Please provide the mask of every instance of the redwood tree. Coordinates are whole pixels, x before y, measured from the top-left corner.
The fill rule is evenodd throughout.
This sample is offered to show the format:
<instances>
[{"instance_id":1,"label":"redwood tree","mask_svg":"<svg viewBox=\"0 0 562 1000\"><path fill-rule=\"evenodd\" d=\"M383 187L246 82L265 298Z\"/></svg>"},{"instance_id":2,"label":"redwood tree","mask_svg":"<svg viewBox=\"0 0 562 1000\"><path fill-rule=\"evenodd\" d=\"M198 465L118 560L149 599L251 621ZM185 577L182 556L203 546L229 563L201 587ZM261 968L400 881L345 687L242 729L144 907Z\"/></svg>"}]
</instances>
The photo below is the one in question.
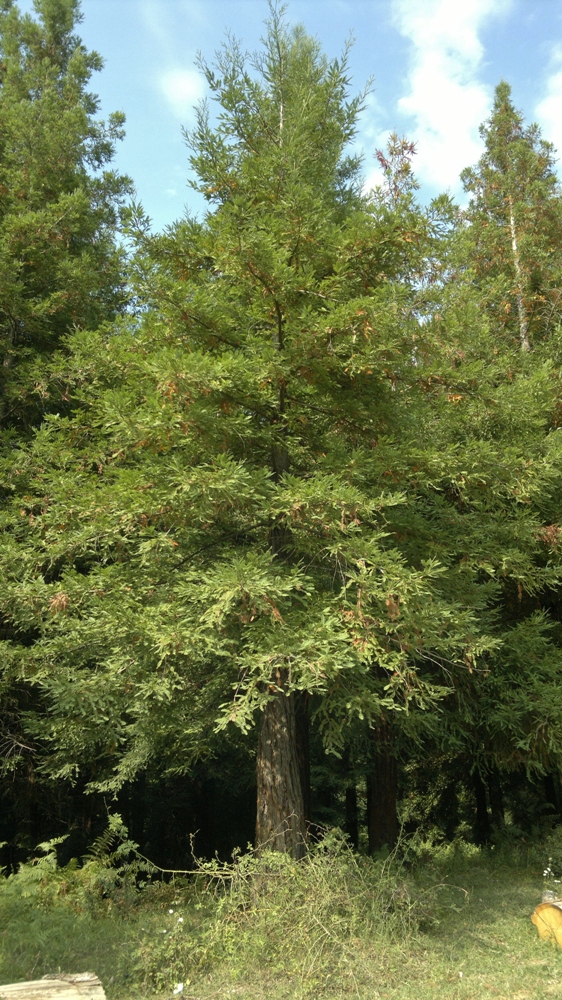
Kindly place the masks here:
<instances>
[{"instance_id":1,"label":"redwood tree","mask_svg":"<svg viewBox=\"0 0 562 1000\"><path fill-rule=\"evenodd\" d=\"M359 716L384 733L388 715L403 719L414 705L426 710L448 693L455 670L466 671L491 643L478 612L486 598L477 565L459 568L440 564L427 545L410 544L424 517L423 486L430 492L438 473L461 482L465 462L438 427L449 406L445 372L458 377L431 324L420 324L417 308L420 269L428 253L428 219L407 195L391 204L361 195L358 159L347 156L363 97L351 99L345 59L329 62L302 29L289 30L274 6L263 49L249 64L235 45L224 49L206 76L219 113L213 125L204 106L189 140L196 185L208 199L210 209L202 220L186 217L161 236L152 236L140 209L130 220L138 247L133 278L142 310L105 331L77 331L50 370L50 391L60 390L74 405L67 419L50 417L10 470L14 497L2 541L5 572L0 597L14 637L3 648L6 675L25 681L41 695L46 712L28 713L27 728L52 750L45 766L52 774L73 775L89 766L93 787L115 789L156 757L184 770L212 744L213 731L258 724L258 844L301 855L306 837L306 732L302 702L310 694L326 741L337 750L351 721Z\"/></svg>"}]
</instances>

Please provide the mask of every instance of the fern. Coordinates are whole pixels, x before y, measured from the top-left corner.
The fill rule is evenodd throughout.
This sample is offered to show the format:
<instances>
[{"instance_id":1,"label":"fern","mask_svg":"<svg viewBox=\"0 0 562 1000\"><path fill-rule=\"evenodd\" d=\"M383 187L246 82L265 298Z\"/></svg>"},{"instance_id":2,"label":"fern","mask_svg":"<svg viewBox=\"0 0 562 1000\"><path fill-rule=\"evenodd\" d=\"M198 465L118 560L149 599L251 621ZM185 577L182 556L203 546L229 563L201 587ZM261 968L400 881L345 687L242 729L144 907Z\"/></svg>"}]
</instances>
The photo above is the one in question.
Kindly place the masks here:
<instances>
[{"instance_id":1,"label":"fern","mask_svg":"<svg viewBox=\"0 0 562 1000\"><path fill-rule=\"evenodd\" d=\"M56 847L67 838L61 837L39 844L37 848L39 855L19 867L18 871L7 879L7 890L16 892L19 897L31 899L42 907L50 907L61 901L72 906L78 911L98 909L106 900L133 901L140 887L146 884L146 876L155 874L156 868L138 853L138 845L129 838L127 830L120 815L114 814L108 816L108 826L95 840L81 862L75 858L62 867L58 864Z\"/></svg>"}]
</instances>

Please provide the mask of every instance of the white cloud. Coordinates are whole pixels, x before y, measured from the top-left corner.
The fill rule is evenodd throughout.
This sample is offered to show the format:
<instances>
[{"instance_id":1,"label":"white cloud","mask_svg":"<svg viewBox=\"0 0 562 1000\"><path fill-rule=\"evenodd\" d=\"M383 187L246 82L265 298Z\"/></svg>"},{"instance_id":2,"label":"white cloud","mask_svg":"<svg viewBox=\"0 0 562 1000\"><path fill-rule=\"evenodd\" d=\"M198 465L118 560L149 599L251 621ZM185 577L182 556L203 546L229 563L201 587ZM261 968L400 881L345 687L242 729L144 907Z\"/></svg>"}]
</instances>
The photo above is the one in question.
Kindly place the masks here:
<instances>
[{"instance_id":1,"label":"white cloud","mask_svg":"<svg viewBox=\"0 0 562 1000\"><path fill-rule=\"evenodd\" d=\"M176 69L165 72L160 79L160 88L176 117L183 121L193 118L193 106L205 95L205 80L201 73L193 69Z\"/></svg>"},{"instance_id":2,"label":"white cloud","mask_svg":"<svg viewBox=\"0 0 562 1000\"><path fill-rule=\"evenodd\" d=\"M552 54L552 72L546 79L546 95L536 108L537 118L543 129L544 137L555 145L559 158L562 158L562 44L554 47Z\"/></svg>"},{"instance_id":3,"label":"white cloud","mask_svg":"<svg viewBox=\"0 0 562 1000\"><path fill-rule=\"evenodd\" d=\"M367 192L380 186L384 185L385 177L381 167L375 166L369 173L364 181L363 190Z\"/></svg>"},{"instance_id":4,"label":"white cloud","mask_svg":"<svg viewBox=\"0 0 562 1000\"><path fill-rule=\"evenodd\" d=\"M392 0L394 21L398 30L412 42L413 49L408 77L410 91L397 102L401 112L414 118L416 123L411 137L417 141L416 173L420 180L440 189L445 187L458 188L460 170L478 160L482 148L477 126L488 116L491 104L491 90L477 79L485 53L479 34L487 18L506 12L512 0Z\"/></svg>"}]
</instances>

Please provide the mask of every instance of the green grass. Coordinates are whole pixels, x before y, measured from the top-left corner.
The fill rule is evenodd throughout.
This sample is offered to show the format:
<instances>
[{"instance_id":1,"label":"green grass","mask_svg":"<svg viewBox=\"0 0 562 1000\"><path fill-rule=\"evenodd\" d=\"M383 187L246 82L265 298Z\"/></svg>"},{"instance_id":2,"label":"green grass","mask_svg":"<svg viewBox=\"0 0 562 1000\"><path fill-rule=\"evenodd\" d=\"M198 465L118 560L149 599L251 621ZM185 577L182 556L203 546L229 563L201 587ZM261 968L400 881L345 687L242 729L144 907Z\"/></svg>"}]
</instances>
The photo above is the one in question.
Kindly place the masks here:
<instances>
[{"instance_id":1,"label":"green grass","mask_svg":"<svg viewBox=\"0 0 562 1000\"><path fill-rule=\"evenodd\" d=\"M110 1000L160 995L171 998L175 983L184 982L183 999L292 1000L354 997L360 1000L489 1000L553 1000L562 997L562 952L539 939L530 917L542 890L542 871L553 846L536 847L524 860L510 852L482 852L470 847L435 849L407 872L395 862L357 859L335 839L300 864L276 855L257 860L248 855L229 867L209 866L196 883L155 886L136 894L125 876L108 881L106 865L89 862L85 869L58 869L53 865L26 869L0 885L0 983L37 978L47 973L93 971L100 976Z\"/></svg>"}]
</instances>

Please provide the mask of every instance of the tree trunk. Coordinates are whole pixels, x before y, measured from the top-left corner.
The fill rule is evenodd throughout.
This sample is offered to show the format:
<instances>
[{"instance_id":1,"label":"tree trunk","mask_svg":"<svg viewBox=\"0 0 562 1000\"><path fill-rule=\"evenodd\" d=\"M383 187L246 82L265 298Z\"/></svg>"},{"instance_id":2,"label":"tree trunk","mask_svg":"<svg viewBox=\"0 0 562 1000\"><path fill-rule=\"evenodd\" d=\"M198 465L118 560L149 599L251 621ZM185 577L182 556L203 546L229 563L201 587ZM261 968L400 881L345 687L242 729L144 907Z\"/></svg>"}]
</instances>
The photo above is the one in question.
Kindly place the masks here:
<instances>
[{"instance_id":1,"label":"tree trunk","mask_svg":"<svg viewBox=\"0 0 562 1000\"><path fill-rule=\"evenodd\" d=\"M357 789L355 785L351 785L346 788L345 797L345 832L349 838L351 844L356 851L358 848L359 842L358 819Z\"/></svg>"},{"instance_id":2,"label":"tree trunk","mask_svg":"<svg viewBox=\"0 0 562 1000\"><path fill-rule=\"evenodd\" d=\"M92 973L84 973L73 975L59 973L45 976L40 980L21 982L1 986L3 1000L57 1000L106 1000L102 984L96 975Z\"/></svg>"},{"instance_id":3,"label":"tree trunk","mask_svg":"<svg viewBox=\"0 0 562 1000\"><path fill-rule=\"evenodd\" d=\"M304 814L304 821L307 827L311 820L311 785L310 762L309 717L309 697L308 692L295 692L293 696L295 701L296 739L296 745L301 783Z\"/></svg>"},{"instance_id":4,"label":"tree trunk","mask_svg":"<svg viewBox=\"0 0 562 1000\"><path fill-rule=\"evenodd\" d=\"M297 696L293 693L288 695L284 693L285 681L284 670L278 669L275 683L280 689L268 703L263 713L258 744L257 769L257 798L256 847L261 850L266 849L289 853L295 858L303 857L306 849L306 833L305 796L303 792L303 765L299 753L297 710Z\"/></svg>"},{"instance_id":5,"label":"tree trunk","mask_svg":"<svg viewBox=\"0 0 562 1000\"><path fill-rule=\"evenodd\" d=\"M493 827L497 830L503 829L505 822L503 797L498 767L493 766L487 779L488 792L491 810L492 822Z\"/></svg>"},{"instance_id":6,"label":"tree trunk","mask_svg":"<svg viewBox=\"0 0 562 1000\"><path fill-rule=\"evenodd\" d=\"M552 806L552 815L555 820L559 820L562 815L562 791L560 781L560 776L558 770L548 772L545 776L544 781L545 796L547 803Z\"/></svg>"},{"instance_id":7,"label":"tree trunk","mask_svg":"<svg viewBox=\"0 0 562 1000\"><path fill-rule=\"evenodd\" d=\"M345 772L346 789L345 790L345 818L344 831L347 835L352 846L357 851L359 843L359 832L358 811L357 790L354 770L352 765L350 747L346 746L343 757L343 761Z\"/></svg>"},{"instance_id":8,"label":"tree trunk","mask_svg":"<svg viewBox=\"0 0 562 1000\"><path fill-rule=\"evenodd\" d=\"M472 775L476 809L473 830L474 837L476 844L482 846L489 843L491 834L490 822L487 805L486 791L486 787L478 770L475 770Z\"/></svg>"},{"instance_id":9,"label":"tree trunk","mask_svg":"<svg viewBox=\"0 0 562 1000\"><path fill-rule=\"evenodd\" d=\"M530 343L528 337L528 320L525 308L523 293L522 271L520 261L512 198L509 194L509 217L511 238L514 267L516 275L516 296L518 312L521 350L530 351Z\"/></svg>"},{"instance_id":10,"label":"tree trunk","mask_svg":"<svg viewBox=\"0 0 562 1000\"><path fill-rule=\"evenodd\" d=\"M397 799L398 785L396 760L392 752L392 739L391 728L387 720L383 720L371 729L370 733L373 749L372 769L367 782L367 800L369 853L373 853L386 846L391 850L396 843L398 835Z\"/></svg>"},{"instance_id":11,"label":"tree trunk","mask_svg":"<svg viewBox=\"0 0 562 1000\"><path fill-rule=\"evenodd\" d=\"M460 821L459 810L459 803L457 789L457 783L454 779L445 786L439 798L438 807L437 806L439 821L442 823L446 841L453 841L455 833Z\"/></svg>"},{"instance_id":12,"label":"tree trunk","mask_svg":"<svg viewBox=\"0 0 562 1000\"><path fill-rule=\"evenodd\" d=\"M264 709L258 741L257 778L256 848L290 853L294 858L301 858L306 851L307 821L310 816L310 783L307 694L297 692L287 693L287 671L279 666L272 681L278 689ZM272 473L275 482L280 482L290 467L287 439L288 431L285 414L286 404L286 387L284 379L280 379L277 413L275 420L278 426L277 438L272 445ZM270 525L269 538L270 548L275 557L281 560L290 558L291 532L283 518L278 518ZM281 304L275 300L276 326L273 335L274 349L282 352L284 345L284 316ZM280 116L280 132L283 125L283 112L281 103Z\"/></svg>"}]
</instances>

